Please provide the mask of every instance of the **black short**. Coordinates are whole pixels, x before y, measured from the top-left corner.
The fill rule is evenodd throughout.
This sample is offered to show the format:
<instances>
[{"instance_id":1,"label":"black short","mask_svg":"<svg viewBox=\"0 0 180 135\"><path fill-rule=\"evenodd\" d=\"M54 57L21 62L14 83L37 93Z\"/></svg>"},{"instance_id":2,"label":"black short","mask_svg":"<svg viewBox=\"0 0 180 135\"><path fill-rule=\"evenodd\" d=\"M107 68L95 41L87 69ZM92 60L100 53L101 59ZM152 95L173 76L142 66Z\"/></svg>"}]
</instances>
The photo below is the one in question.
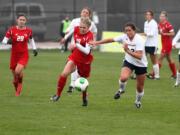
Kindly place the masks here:
<instances>
[{"instance_id":1,"label":"black short","mask_svg":"<svg viewBox=\"0 0 180 135\"><path fill-rule=\"evenodd\" d=\"M134 65L130 63L125 60L123 64L123 67L127 67L133 71L135 71L136 76L137 75L141 75L147 73L147 67L139 67Z\"/></svg>"},{"instance_id":2,"label":"black short","mask_svg":"<svg viewBox=\"0 0 180 135\"><path fill-rule=\"evenodd\" d=\"M179 63L180 61L180 54L178 55L179 59Z\"/></svg>"},{"instance_id":3,"label":"black short","mask_svg":"<svg viewBox=\"0 0 180 135\"><path fill-rule=\"evenodd\" d=\"M148 53L152 55L156 54L157 50L157 48L155 47L147 47L146 45L145 50L145 51L148 55Z\"/></svg>"}]
</instances>

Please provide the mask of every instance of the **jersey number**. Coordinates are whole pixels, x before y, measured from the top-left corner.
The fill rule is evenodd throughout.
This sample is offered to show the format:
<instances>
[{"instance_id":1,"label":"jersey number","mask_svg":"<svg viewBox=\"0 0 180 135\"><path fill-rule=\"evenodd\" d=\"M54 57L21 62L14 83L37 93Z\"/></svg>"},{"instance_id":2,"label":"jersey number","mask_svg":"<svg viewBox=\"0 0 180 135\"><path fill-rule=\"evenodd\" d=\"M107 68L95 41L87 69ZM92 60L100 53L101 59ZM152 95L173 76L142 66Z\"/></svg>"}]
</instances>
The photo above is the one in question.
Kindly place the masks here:
<instances>
[{"instance_id":1,"label":"jersey number","mask_svg":"<svg viewBox=\"0 0 180 135\"><path fill-rule=\"evenodd\" d=\"M24 36L17 36L17 41L21 41L20 42L24 41Z\"/></svg>"}]
</instances>

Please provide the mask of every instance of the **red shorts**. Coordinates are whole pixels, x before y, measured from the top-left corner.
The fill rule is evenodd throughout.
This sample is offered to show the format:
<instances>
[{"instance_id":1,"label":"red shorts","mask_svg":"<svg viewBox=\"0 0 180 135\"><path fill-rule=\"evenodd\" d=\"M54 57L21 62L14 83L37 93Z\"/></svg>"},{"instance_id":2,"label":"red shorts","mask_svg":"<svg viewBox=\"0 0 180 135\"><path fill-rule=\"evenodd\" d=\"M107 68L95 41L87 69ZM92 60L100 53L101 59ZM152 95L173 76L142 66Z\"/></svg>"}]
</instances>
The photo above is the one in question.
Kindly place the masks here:
<instances>
[{"instance_id":1,"label":"red shorts","mask_svg":"<svg viewBox=\"0 0 180 135\"><path fill-rule=\"evenodd\" d=\"M80 63L74 60L72 59L74 58L69 58L68 61L73 61L74 63L77 67L78 73L81 77L88 78L90 76L91 68L91 63L89 64Z\"/></svg>"},{"instance_id":2,"label":"red shorts","mask_svg":"<svg viewBox=\"0 0 180 135\"><path fill-rule=\"evenodd\" d=\"M28 53L23 53L25 52L21 53L11 54L10 67L11 70L15 70L15 69L18 63L19 64L20 64L24 66L25 68L28 62L29 57Z\"/></svg>"},{"instance_id":3,"label":"red shorts","mask_svg":"<svg viewBox=\"0 0 180 135\"><path fill-rule=\"evenodd\" d=\"M161 53L166 54L170 54L172 50L172 46L170 44L169 46L168 46L163 47L162 45L162 48Z\"/></svg>"}]
</instances>

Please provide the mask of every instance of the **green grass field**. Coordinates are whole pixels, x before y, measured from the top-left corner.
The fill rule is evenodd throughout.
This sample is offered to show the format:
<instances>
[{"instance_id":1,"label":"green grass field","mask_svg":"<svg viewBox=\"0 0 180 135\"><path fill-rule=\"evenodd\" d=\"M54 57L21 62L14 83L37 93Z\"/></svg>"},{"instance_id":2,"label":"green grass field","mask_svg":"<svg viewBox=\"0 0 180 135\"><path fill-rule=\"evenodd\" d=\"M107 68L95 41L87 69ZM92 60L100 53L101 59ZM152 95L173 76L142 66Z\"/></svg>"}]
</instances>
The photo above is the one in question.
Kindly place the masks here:
<instances>
[{"instance_id":1,"label":"green grass field","mask_svg":"<svg viewBox=\"0 0 180 135\"><path fill-rule=\"evenodd\" d=\"M174 80L169 79L171 74L166 62L164 60L164 65L161 71L161 79L156 81L146 80L145 89L145 95L142 102L143 106L140 110L134 107L135 93L135 80L129 80L127 87L126 92L120 100L116 101L112 98L118 87L118 79L123 57L123 54L115 53L94 53L95 59L92 66L92 71L90 80L90 86L88 90L89 94L89 107L81 107L81 98L80 93L76 91L71 95L66 93L68 87L66 86L59 102L55 103L50 102L50 98L55 92L57 79L65 64L68 53L63 54L58 51L40 51L38 57L31 56L28 67L25 71L24 88L21 97L14 97L15 93L11 83L12 77L9 67L9 51L1 51L0 54L0 135L171 135L180 135L180 88L173 88ZM173 57L177 62L177 51L175 51Z\"/></svg>"}]
</instances>

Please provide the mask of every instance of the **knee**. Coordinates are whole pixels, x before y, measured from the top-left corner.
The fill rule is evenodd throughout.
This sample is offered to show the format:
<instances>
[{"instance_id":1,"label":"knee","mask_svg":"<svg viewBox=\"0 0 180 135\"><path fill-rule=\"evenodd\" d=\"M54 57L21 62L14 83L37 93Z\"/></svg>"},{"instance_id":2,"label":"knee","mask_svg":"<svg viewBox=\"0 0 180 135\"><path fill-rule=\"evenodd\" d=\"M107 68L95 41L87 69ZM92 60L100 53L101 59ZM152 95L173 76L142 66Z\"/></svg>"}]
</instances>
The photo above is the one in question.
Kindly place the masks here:
<instances>
[{"instance_id":1,"label":"knee","mask_svg":"<svg viewBox=\"0 0 180 135\"><path fill-rule=\"evenodd\" d=\"M68 75L67 73L63 72L60 74L60 76L65 77L69 76Z\"/></svg>"},{"instance_id":2,"label":"knee","mask_svg":"<svg viewBox=\"0 0 180 135\"><path fill-rule=\"evenodd\" d=\"M126 82L128 79L128 77L123 75L122 74L120 78L121 82Z\"/></svg>"}]
</instances>

